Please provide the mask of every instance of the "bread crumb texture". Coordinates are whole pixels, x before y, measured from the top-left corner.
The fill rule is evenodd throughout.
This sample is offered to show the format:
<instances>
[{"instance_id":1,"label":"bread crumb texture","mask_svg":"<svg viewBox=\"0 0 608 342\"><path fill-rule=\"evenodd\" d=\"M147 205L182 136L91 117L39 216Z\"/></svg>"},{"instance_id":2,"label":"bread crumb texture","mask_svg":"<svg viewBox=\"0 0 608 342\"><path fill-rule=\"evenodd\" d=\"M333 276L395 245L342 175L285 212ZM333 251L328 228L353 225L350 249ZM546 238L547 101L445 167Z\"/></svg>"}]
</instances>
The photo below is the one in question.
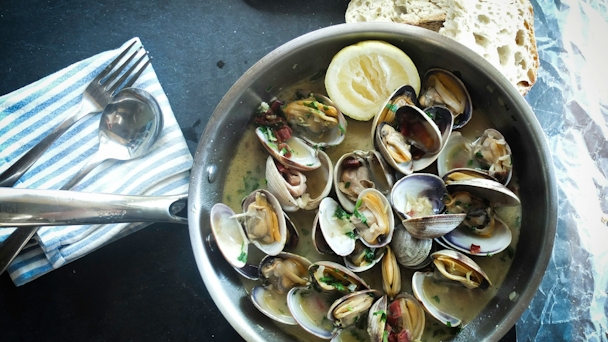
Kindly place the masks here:
<instances>
[{"instance_id":1,"label":"bread crumb texture","mask_svg":"<svg viewBox=\"0 0 608 342\"><path fill-rule=\"evenodd\" d=\"M353 0L349 3L345 16L346 22L359 22L374 21L402 23L424 27L436 31L461 43L485 58L499 70L517 89L524 96L536 81L536 75L539 64L538 55L534 33L534 16L532 6L528 0Z\"/></svg>"}]
</instances>

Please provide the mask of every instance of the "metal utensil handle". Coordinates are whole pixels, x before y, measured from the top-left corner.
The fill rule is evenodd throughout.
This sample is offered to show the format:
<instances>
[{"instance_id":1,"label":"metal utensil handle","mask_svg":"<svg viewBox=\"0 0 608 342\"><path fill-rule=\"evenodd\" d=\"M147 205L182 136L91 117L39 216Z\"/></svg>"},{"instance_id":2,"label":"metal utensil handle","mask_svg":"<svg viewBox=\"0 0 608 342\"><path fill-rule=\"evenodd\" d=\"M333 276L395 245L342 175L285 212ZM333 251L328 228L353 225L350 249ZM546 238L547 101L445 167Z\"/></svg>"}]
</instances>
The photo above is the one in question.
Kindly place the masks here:
<instances>
[{"instance_id":1,"label":"metal utensil handle","mask_svg":"<svg viewBox=\"0 0 608 342\"><path fill-rule=\"evenodd\" d=\"M97 224L140 222L164 222L186 224L188 219L174 215L186 206L187 194L166 196L136 196L109 194L97 194L58 190L18 189L0 189L0 227L19 227L11 236L16 234L23 235L30 230L29 227L66 225Z\"/></svg>"},{"instance_id":2,"label":"metal utensil handle","mask_svg":"<svg viewBox=\"0 0 608 342\"><path fill-rule=\"evenodd\" d=\"M0 187L12 187L23 175L40 157L52 144L56 140L74 124L85 117L86 117L95 113L94 111L89 111L90 107L84 108L82 103L68 115L66 119L49 134L25 154L10 167L0 175Z\"/></svg>"}]
</instances>

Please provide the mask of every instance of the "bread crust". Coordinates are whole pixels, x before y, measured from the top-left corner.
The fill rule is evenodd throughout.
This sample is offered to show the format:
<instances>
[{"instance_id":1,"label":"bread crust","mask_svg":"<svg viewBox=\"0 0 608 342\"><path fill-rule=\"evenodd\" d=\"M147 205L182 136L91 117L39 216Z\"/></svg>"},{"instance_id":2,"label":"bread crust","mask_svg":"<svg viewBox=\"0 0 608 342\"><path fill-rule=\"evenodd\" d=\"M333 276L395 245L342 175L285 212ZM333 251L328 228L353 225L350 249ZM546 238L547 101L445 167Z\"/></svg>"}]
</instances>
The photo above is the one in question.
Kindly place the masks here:
<instances>
[{"instance_id":1,"label":"bread crust","mask_svg":"<svg viewBox=\"0 0 608 342\"><path fill-rule=\"evenodd\" d=\"M432 30L451 38L470 48L492 63L514 86L522 95L526 95L535 83L537 78L537 71L540 65L534 32L534 14L533 7L529 0L350 0L345 16L346 22L376 21L395 22L418 26ZM503 20L503 13L510 14L509 20ZM490 20L482 20L478 18L485 18Z\"/></svg>"}]
</instances>

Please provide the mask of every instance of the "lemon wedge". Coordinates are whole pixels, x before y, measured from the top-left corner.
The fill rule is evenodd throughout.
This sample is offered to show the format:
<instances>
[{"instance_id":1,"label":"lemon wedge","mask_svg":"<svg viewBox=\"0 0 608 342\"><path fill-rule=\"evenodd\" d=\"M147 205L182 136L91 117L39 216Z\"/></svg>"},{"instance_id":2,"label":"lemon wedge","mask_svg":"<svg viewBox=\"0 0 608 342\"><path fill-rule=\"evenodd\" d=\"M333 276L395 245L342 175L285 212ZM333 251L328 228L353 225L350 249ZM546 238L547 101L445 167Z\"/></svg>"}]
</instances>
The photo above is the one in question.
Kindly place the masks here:
<instances>
[{"instance_id":1,"label":"lemon wedge","mask_svg":"<svg viewBox=\"0 0 608 342\"><path fill-rule=\"evenodd\" d=\"M325 78L325 86L329 97L344 114L356 120L363 121L371 120L391 94L402 85L410 84L418 95L420 88L420 77L417 69L407 54L398 48L386 42L369 40L345 47L334 56L327 70Z\"/></svg>"}]
</instances>

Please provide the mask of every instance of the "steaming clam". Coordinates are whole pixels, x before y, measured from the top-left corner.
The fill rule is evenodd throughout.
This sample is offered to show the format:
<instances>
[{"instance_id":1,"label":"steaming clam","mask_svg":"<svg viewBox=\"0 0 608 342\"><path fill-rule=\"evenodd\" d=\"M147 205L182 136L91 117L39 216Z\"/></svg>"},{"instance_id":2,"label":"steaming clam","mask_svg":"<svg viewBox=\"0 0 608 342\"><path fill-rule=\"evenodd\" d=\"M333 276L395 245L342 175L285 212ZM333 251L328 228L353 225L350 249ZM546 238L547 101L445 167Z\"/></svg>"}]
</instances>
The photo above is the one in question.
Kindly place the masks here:
<instances>
[{"instance_id":1,"label":"steaming clam","mask_svg":"<svg viewBox=\"0 0 608 342\"><path fill-rule=\"evenodd\" d=\"M398 171L406 175L424 168L429 165L438 155L442 148L443 139L442 134L434 121L424 112L415 106L401 100L405 86L395 91L388 100L387 103L374 119L372 127L374 144L388 163Z\"/></svg>"},{"instance_id":2,"label":"steaming clam","mask_svg":"<svg viewBox=\"0 0 608 342\"><path fill-rule=\"evenodd\" d=\"M460 226L449 233L439 238L445 244L452 248L468 254L481 255L493 255L507 248L511 242L511 231L502 219L496 213L495 207L503 205L509 206L520 205L519 197L499 182L482 178L471 178L458 181L453 181L446 185L449 194L445 200L447 212L456 213L465 213L467 216Z\"/></svg>"},{"instance_id":3,"label":"steaming clam","mask_svg":"<svg viewBox=\"0 0 608 342\"><path fill-rule=\"evenodd\" d=\"M435 68L427 71L423 78L419 100L421 106L428 107L435 105L441 105L450 110L454 118L454 129L462 128L470 119L472 115L472 102L469 94L466 88L460 79L450 72L443 69Z\"/></svg>"},{"instance_id":4,"label":"steaming clam","mask_svg":"<svg viewBox=\"0 0 608 342\"><path fill-rule=\"evenodd\" d=\"M371 269L375 265L382 260L386 252L386 248L372 248L365 245L358 239L355 242L355 246L353 251L348 255L343 258L345 266L354 272L362 272Z\"/></svg>"},{"instance_id":5,"label":"steaming clam","mask_svg":"<svg viewBox=\"0 0 608 342\"><path fill-rule=\"evenodd\" d=\"M398 262L405 267L416 269L427 266L430 261L429 257L433 244L431 239L418 239L414 237L401 225L395 229L393 238L390 245Z\"/></svg>"},{"instance_id":6,"label":"steaming clam","mask_svg":"<svg viewBox=\"0 0 608 342\"><path fill-rule=\"evenodd\" d=\"M386 295L382 297L372 305L369 311L368 320L368 331L372 342L379 342L388 340L393 341L420 341L425 325L425 316L423 307L420 304L412 295L405 293L401 293L396 296L394 300L389 304Z\"/></svg>"},{"instance_id":7,"label":"steaming clam","mask_svg":"<svg viewBox=\"0 0 608 342\"><path fill-rule=\"evenodd\" d=\"M412 281L412 287L414 294L428 313L442 323L451 327L455 327L461 324L461 320L454 316L438 308L436 304L425 295L425 283L434 279L444 282L461 285L469 289L479 289L484 290L491 286L491 282L489 278L479 265L465 255L457 251L449 250L442 250L431 254L435 271L434 272L415 272Z\"/></svg>"},{"instance_id":8,"label":"steaming clam","mask_svg":"<svg viewBox=\"0 0 608 342\"><path fill-rule=\"evenodd\" d=\"M338 200L343 208L349 212L353 212L358 197L361 192L368 188L375 188L385 195L388 195L394 183L394 178L392 171L378 152L374 151L363 151L358 150L345 154L340 157L335 166L334 175L334 186Z\"/></svg>"},{"instance_id":9,"label":"steaming clam","mask_svg":"<svg viewBox=\"0 0 608 342\"><path fill-rule=\"evenodd\" d=\"M466 215L462 213L453 212L449 214L443 214L445 207L443 200L447 192L444 183L442 179L432 174L422 173L407 175L401 179L396 183L391 192L391 202L395 211L402 219L402 224L412 236L421 239L432 239L446 234L453 230L462 222Z\"/></svg>"},{"instance_id":10,"label":"steaming clam","mask_svg":"<svg viewBox=\"0 0 608 342\"><path fill-rule=\"evenodd\" d=\"M269 155L266 162L266 178L269 191L275 195L285 211L290 212L296 211L300 209L309 210L316 209L323 198L327 197L332 188L333 174L333 166L331 160L323 151L317 152L322 165L318 168L304 173L293 169L288 168L279 163Z\"/></svg>"},{"instance_id":11,"label":"steaming clam","mask_svg":"<svg viewBox=\"0 0 608 342\"><path fill-rule=\"evenodd\" d=\"M311 145L321 148L336 146L342 142L346 133L347 125L347 121L341 112L329 98L321 94L304 91L299 91L295 94L301 98L291 102L286 105L282 109L287 121L297 134L301 138Z\"/></svg>"},{"instance_id":12,"label":"steaming clam","mask_svg":"<svg viewBox=\"0 0 608 342\"><path fill-rule=\"evenodd\" d=\"M286 298L288 291L297 286L304 286L308 284L310 280L308 271L308 267L312 264L306 258L290 253L281 253L276 256L266 256L261 262L259 268L259 278L262 282L262 286L257 286L253 288L250 297L254 305L263 313L267 316L279 322L291 325L297 324L289 312Z\"/></svg>"},{"instance_id":13,"label":"steaming clam","mask_svg":"<svg viewBox=\"0 0 608 342\"><path fill-rule=\"evenodd\" d=\"M286 167L300 171L308 171L313 170L321 166L321 162L318 157L318 151L308 145L302 140L296 137L289 135L291 131L287 125L277 130L265 126L261 126L256 129L256 135L269 154ZM288 136L285 132L289 132Z\"/></svg>"}]
</instances>

